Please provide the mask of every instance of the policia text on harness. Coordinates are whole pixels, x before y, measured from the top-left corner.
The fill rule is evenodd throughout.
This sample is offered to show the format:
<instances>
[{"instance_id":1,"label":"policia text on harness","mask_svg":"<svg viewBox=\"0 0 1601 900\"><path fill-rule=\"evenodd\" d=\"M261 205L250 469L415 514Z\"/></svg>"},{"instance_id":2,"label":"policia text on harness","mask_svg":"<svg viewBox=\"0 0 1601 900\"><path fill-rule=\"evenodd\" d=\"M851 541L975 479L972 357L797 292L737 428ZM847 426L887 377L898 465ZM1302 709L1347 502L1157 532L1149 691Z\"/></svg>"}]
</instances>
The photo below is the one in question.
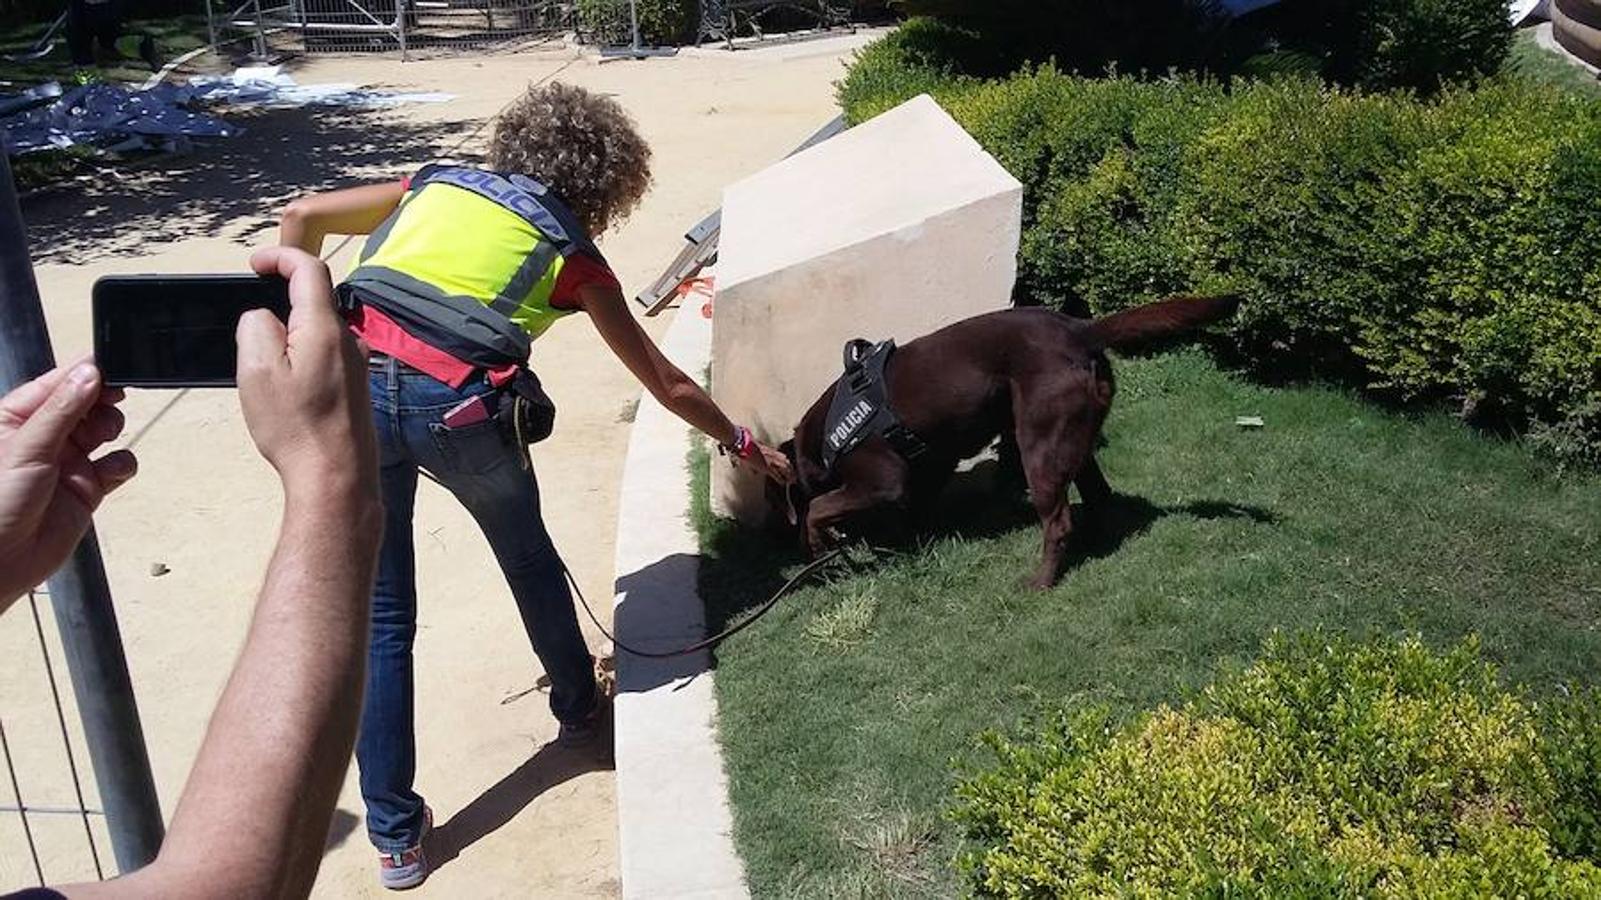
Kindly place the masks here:
<instances>
[{"instance_id":1,"label":"policia text on harness","mask_svg":"<svg viewBox=\"0 0 1601 900\"><path fill-rule=\"evenodd\" d=\"M897 453L910 462L920 458L927 448L920 438L900 421L889 402L886 367L896 348L893 339L876 344L857 338L847 343L844 349L844 375L836 384L824 427L822 462L826 471L831 474L840 460L873 436L881 435Z\"/></svg>"},{"instance_id":2,"label":"policia text on harness","mask_svg":"<svg viewBox=\"0 0 1601 900\"><path fill-rule=\"evenodd\" d=\"M547 437L553 425L555 407L528 366L532 340L569 312L552 306L551 298L563 267L570 258L583 253L604 267L605 261L574 214L542 184L526 176L456 166L428 165L413 177L398 207L370 236L340 291L343 302L369 305L391 318L415 338L487 373L510 392L511 401L500 404L503 421L516 421L518 434L529 444Z\"/></svg>"}]
</instances>

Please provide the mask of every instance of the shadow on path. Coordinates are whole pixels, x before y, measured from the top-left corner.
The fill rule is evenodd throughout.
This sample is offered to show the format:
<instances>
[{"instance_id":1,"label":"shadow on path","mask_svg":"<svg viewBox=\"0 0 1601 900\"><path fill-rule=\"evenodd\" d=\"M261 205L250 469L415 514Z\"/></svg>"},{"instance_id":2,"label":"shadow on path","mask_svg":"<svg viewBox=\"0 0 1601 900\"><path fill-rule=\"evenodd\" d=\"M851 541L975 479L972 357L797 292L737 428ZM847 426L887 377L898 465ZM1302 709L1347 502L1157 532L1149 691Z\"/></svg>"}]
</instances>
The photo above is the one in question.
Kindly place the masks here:
<instances>
[{"instance_id":1,"label":"shadow on path","mask_svg":"<svg viewBox=\"0 0 1601 900\"><path fill-rule=\"evenodd\" d=\"M23 205L35 263L85 264L110 256L144 255L166 243L192 238L222 237L242 243L261 241L261 233L275 227L277 214L287 202L308 192L350 186L361 181L399 177L443 153L478 125L478 121L406 122L403 110L302 109L255 111L222 110L219 115L247 129L241 136L198 144L192 153L111 169L95 179L71 183L29 198Z\"/></svg>"},{"instance_id":2,"label":"shadow on path","mask_svg":"<svg viewBox=\"0 0 1601 900\"><path fill-rule=\"evenodd\" d=\"M630 646L649 652L670 652L697 642L712 631L702 610L698 582L704 561L700 555L673 553L639 570L621 575L615 583L615 592L624 598L613 609L614 634ZM617 691L619 695L642 693L693 678L711 667L707 651L665 658L652 658L638 656L617 647Z\"/></svg>"},{"instance_id":3,"label":"shadow on path","mask_svg":"<svg viewBox=\"0 0 1601 900\"><path fill-rule=\"evenodd\" d=\"M542 747L530 758L436 828L426 841L430 868L437 869L456 859L465 849L510 822L540 795L551 789L586 773L613 769L613 763L601 757L595 748L566 748L550 743ZM608 747L612 736L608 733L601 738Z\"/></svg>"},{"instance_id":4,"label":"shadow on path","mask_svg":"<svg viewBox=\"0 0 1601 900\"><path fill-rule=\"evenodd\" d=\"M361 827L362 819L358 815L343 809L335 809L325 843L324 855L340 847Z\"/></svg>"}]
</instances>

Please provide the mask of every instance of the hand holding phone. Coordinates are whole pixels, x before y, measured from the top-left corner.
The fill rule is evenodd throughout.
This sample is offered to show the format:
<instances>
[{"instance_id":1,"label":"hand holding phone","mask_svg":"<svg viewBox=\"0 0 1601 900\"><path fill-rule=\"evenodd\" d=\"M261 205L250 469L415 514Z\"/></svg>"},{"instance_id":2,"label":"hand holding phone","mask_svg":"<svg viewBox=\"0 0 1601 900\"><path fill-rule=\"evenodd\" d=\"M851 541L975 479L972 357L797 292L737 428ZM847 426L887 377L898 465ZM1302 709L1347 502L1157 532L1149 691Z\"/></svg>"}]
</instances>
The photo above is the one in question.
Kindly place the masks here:
<instances>
[{"instance_id":1,"label":"hand holding phone","mask_svg":"<svg viewBox=\"0 0 1601 900\"><path fill-rule=\"evenodd\" d=\"M290 306L287 281L279 275L153 275L101 277L94 285L92 295L95 358L109 387L152 387L156 388L229 387L236 385L237 353L235 333L240 317L249 310L265 308L287 322Z\"/></svg>"},{"instance_id":2,"label":"hand holding phone","mask_svg":"<svg viewBox=\"0 0 1601 900\"><path fill-rule=\"evenodd\" d=\"M288 494L315 493L325 500L339 496L363 502L378 499L376 435L368 391L370 377L365 354L337 312L328 270L319 259L295 248L272 247L255 252L250 263L257 272L278 274L288 279L293 308L285 324L264 310L246 311L237 328L239 400L245 423L261 455L279 472Z\"/></svg>"}]
</instances>

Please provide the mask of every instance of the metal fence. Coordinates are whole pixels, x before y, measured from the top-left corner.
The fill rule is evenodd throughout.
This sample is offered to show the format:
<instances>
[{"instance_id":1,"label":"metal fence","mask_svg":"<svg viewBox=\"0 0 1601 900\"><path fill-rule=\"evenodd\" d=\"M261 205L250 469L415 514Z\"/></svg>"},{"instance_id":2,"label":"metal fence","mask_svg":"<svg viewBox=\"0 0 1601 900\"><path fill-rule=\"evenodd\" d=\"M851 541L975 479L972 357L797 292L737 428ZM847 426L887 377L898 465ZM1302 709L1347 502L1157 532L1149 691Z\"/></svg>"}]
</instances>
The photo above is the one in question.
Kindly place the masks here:
<instances>
[{"instance_id":1,"label":"metal fence","mask_svg":"<svg viewBox=\"0 0 1601 900\"><path fill-rule=\"evenodd\" d=\"M104 874L95 820L102 815L88 807L53 659L63 659L71 681L73 702L103 813L103 826L119 871L130 872L154 860L163 838L163 822L134 694L97 539L92 527L49 581L49 597L60 654L53 658L36 595L30 594L28 604L48 692L40 685L6 685L4 716L7 723L21 720L31 725L29 741L22 745L9 733L0 733L11 802L0 801L18 817L34 880L83 878L89 874L80 870L67 874L46 870L41 829L44 818L66 823L69 837L85 841L95 876ZM55 363L30 260L27 239L7 157L0 153L0 394L52 368ZM52 793L42 799L23 792L28 770L17 763L19 752L40 760L35 751L54 742L37 738L36 730L60 732L67 777L46 780ZM21 886L31 880L11 873L9 847L0 844L0 874ZM4 647L7 669L27 652L19 647ZM66 800L63 781L71 785L71 801Z\"/></svg>"},{"instance_id":2,"label":"metal fence","mask_svg":"<svg viewBox=\"0 0 1601 900\"><path fill-rule=\"evenodd\" d=\"M574 32L584 43L623 45L635 40L634 12L628 0L587 4L581 16L578 0L206 0L212 42L247 46L256 58L299 53L398 52L403 59L430 51L500 47L550 39ZM698 43L721 42L732 48L736 38L803 37L850 27L871 4L860 0L701 0L690 6L689 30L677 37Z\"/></svg>"},{"instance_id":3,"label":"metal fence","mask_svg":"<svg viewBox=\"0 0 1601 900\"><path fill-rule=\"evenodd\" d=\"M258 57L289 53L323 53L399 52L403 59L429 50L475 49L556 37L575 27L577 18L574 0L286 0L207 0L213 42L247 43Z\"/></svg>"},{"instance_id":4,"label":"metal fence","mask_svg":"<svg viewBox=\"0 0 1601 900\"><path fill-rule=\"evenodd\" d=\"M814 32L851 27L857 0L700 0L700 21L696 42L719 41L732 48L736 37L747 36L763 41L772 32L794 33L799 31Z\"/></svg>"},{"instance_id":5,"label":"metal fence","mask_svg":"<svg viewBox=\"0 0 1601 900\"><path fill-rule=\"evenodd\" d=\"M0 812L14 818L18 827L0 840L0 892L32 885L105 878L107 873L100 849L106 844L104 813L86 801L77 743L63 703L56 665L39 607L39 592L30 592L26 600L27 614L17 608L9 618L18 625L17 630L6 635L10 670L25 669L38 678L26 678L8 686L7 704L0 711L0 758L5 770L5 791L0 794ZM36 655L21 648L37 639ZM24 627L18 618L31 616L31 627Z\"/></svg>"}]
</instances>

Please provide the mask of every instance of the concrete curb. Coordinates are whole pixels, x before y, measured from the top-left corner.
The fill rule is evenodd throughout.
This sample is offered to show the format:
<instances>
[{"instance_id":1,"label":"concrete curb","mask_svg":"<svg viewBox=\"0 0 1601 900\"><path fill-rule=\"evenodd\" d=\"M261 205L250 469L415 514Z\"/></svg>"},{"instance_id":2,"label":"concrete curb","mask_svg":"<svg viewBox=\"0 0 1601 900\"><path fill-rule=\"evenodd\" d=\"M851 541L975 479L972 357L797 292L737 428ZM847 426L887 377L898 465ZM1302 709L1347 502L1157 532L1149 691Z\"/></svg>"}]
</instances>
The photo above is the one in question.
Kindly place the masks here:
<instances>
[{"instance_id":1,"label":"concrete curb","mask_svg":"<svg viewBox=\"0 0 1601 900\"><path fill-rule=\"evenodd\" d=\"M1545 22L1536 26L1535 37L1538 45L1565 58L1570 63L1594 76L1601 76L1601 69L1579 57L1560 44L1556 38L1554 30L1555 26L1552 22Z\"/></svg>"},{"instance_id":2,"label":"concrete curb","mask_svg":"<svg viewBox=\"0 0 1601 900\"><path fill-rule=\"evenodd\" d=\"M618 651L615 714L617 803L620 839L620 876L624 898L748 898L742 865L734 847L726 778L716 731L716 704L708 653L657 661ZM632 430L621 488L616 557L615 633L620 641L643 650L669 650L704 638L704 608L697 592L698 538L689 519L690 499L686 461L691 445L689 428L647 395L641 400ZM687 373L701 373L710 357L711 325L692 305L680 311L662 343L663 352Z\"/></svg>"}]
</instances>

